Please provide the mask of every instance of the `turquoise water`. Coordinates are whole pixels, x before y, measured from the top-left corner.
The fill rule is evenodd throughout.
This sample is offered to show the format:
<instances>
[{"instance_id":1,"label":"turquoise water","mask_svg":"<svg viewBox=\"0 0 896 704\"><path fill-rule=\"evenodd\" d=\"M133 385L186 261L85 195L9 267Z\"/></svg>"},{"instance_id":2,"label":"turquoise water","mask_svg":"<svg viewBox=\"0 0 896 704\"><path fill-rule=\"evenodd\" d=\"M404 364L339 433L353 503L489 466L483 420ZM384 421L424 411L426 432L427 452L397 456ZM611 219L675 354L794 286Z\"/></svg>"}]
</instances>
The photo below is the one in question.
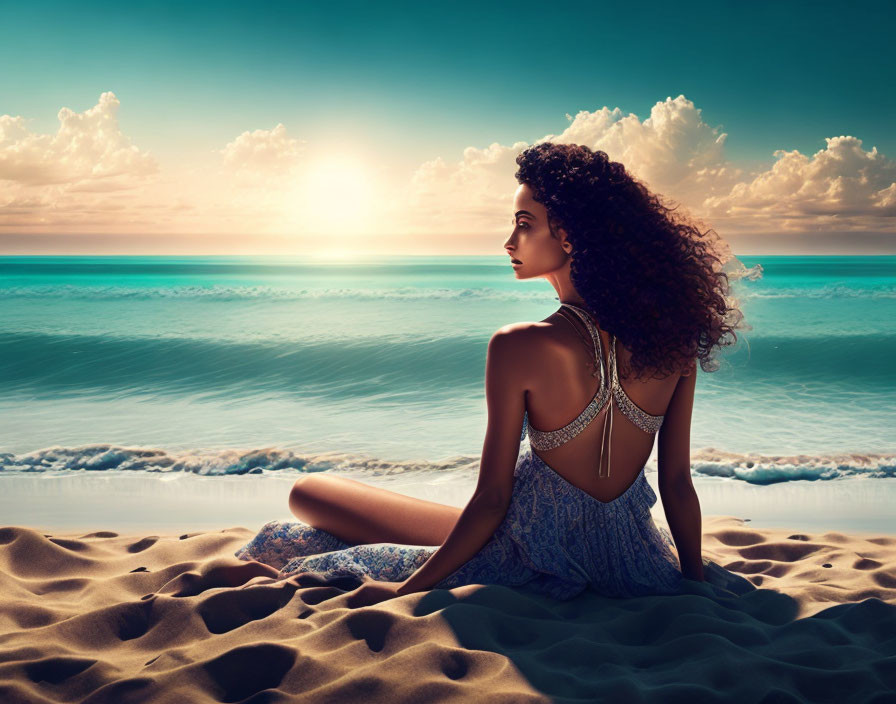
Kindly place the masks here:
<instances>
[{"instance_id":1,"label":"turquoise water","mask_svg":"<svg viewBox=\"0 0 896 704\"><path fill-rule=\"evenodd\" d=\"M380 257L349 263L282 257L41 257L0 257L0 460L6 472L52 472L80 470L188 471L211 474L352 468L380 472L449 472L477 466L485 430L484 361L490 334L509 322L543 319L559 307L554 291L545 280L516 281L505 257ZM739 343L722 354L720 371L698 375L691 439L694 472L767 483L787 480L896 475L896 256L744 256L734 291L751 329L738 331Z\"/></svg>"}]
</instances>

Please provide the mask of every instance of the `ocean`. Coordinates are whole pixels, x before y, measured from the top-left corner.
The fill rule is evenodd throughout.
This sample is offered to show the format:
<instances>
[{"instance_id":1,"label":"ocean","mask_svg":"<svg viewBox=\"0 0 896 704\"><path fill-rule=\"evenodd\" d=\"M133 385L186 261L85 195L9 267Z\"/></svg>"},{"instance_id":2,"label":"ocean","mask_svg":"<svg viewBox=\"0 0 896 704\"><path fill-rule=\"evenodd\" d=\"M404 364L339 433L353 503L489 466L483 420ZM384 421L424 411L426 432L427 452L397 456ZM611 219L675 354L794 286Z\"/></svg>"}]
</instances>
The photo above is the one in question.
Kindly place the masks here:
<instances>
[{"instance_id":1,"label":"ocean","mask_svg":"<svg viewBox=\"0 0 896 704\"><path fill-rule=\"evenodd\" d=\"M486 422L484 379L486 349L491 333L508 323L545 318L559 307L554 289L544 280L517 281L504 256L384 256L353 261L261 256L0 256L0 477L140 474L147 477L179 474L295 477L304 472L330 471L364 478L403 477L407 485L457 480L470 484L478 466ZM720 353L721 369L698 374L691 435L692 474L746 485L895 478L896 463L896 256L756 256L738 256L732 287L748 327L738 331L738 343Z\"/></svg>"},{"instance_id":2,"label":"ocean","mask_svg":"<svg viewBox=\"0 0 896 704\"><path fill-rule=\"evenodd\" d=\"M219 474L321 470L346 465L395 472L413 468L442 472L477 462L487 420L483 386L486 348L492 332L510 322L542 319L558 308L556 293L545 280L516 281L505 257L385 257L349 262L277 257L0 256L0 444L3 472L127 470ZM744 271L732 286L750 329L738 330L739 342L720 353L721 370L698 374L691 437L695 472L759 483L806 478L831 479L853 474L893 477L896 446L896 256L741 256Z\"/></svg>"}]
</instances>

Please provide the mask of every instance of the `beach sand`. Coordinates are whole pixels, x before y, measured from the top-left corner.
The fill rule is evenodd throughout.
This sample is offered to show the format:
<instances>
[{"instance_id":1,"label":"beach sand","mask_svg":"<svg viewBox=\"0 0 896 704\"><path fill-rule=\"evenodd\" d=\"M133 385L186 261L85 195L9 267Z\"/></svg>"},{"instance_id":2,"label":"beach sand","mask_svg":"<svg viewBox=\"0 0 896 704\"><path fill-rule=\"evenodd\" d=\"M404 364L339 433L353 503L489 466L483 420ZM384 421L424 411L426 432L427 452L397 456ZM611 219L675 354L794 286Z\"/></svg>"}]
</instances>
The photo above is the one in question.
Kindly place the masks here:
<instances>
[{"instance_id":1,"label":"beach sand","mask_svg":"<svg viewBox=\"0 0 896 704\"><path fill-rule=\"evenodd\" d=\"M564 603L506 587L479 585L417 593L364 608L348 609L346 593L358 583L348 579L325 583L308 575L276 582L259 563L239 561L232 553L255 534L255 529L240 527L180 534L52 533L24 526L0 527L0 702L164 703L239 702L806 702L896 702L896 535L758 529L733 516L703 516L704 556L749 580L757 589L736 594L688 580L682 595L613 599L590 592Z\"/></svg>"}]
</instances>

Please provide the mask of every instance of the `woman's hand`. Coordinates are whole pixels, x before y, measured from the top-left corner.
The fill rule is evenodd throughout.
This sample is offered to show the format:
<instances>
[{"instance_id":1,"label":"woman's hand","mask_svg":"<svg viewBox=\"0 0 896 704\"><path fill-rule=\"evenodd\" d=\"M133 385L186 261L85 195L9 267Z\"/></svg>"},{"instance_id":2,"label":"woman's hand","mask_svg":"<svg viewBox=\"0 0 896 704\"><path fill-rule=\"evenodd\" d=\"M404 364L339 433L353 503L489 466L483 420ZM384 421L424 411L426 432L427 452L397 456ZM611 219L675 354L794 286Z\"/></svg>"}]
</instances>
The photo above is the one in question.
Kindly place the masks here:
<instances>
[{"instance_id":1,"label":"woman's hand","mask_svg":"<svg viewBox=\"0 0 896 704\"><path fill-rule=\"evenodd\" d=\"M363 584L350 593L347 603L348 608L355 608L379 603L402 595L397 593L398 588L405 583L401 582L376 581L368 578Z\"/></svg>"}]
</instances>

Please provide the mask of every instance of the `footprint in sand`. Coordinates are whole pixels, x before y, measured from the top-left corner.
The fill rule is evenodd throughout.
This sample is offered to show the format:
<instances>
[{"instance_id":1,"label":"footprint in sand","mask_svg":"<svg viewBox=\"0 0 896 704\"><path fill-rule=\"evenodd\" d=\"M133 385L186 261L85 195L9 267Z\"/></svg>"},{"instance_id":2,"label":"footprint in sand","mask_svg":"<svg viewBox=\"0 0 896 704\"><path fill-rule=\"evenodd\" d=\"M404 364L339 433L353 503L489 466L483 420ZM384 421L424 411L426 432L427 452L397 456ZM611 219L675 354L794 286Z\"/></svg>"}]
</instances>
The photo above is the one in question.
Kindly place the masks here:
<instances>
[{"instance_id":1,"label":"footprint in sand","mask_svg":"<svg viewBox=\"0 0 896 704\"><path fill-rule=\"evenodd\" d=\"M265 690L275 689L279 687L284 677L294 666L298 650L284 645L269 643L254 643L250 645L236 647L211 660L201 664L202 668L221 690L218 696L219 701L232 702L244 700ZM257 702L262 700L260 694Z\"/></svg>"},{"instance_id":2,"label":"footprint in sand","mask_svg":"<svg viewBox=\"0 0 896 704\"><path fill-rule=\"evenodd\" d=\"M297 587L287 583L280 586L266 586L243 590L231 590L219 592L205 599L198 607L198 611L210 633L217 634L226 633L252 621L261 620L274 613L290 602Z\"/></svg>"},{"instance_id":3,"label":"footprint in sand","mask_svg":"<svg viewBox=\"0 0 896 704\"><path fill-rule=\"evenodd\" d=\"M159 540L159 536L148 536L134 543L127 547L128 552L132 553L136 553L147 549L153 545Z\"/></svg>"},{"instance_id":4,"label":"footprint in sand","mask_svg":"<svg viewBox=\"0 0 896 704\"><path fill-rule=\"evenodd\" d=\"M389 632L398 618L392 614L376 611L357 611L344 616L343 623L348 629L352 637L359 640L363 639L371 651L378 652L383 649Z\"/></svg>"},{"instance_id":5,"label":"footprint in sand","mask_svg":"<svg viewBox=\"0 0 896 704\"><path fill-rule=\"evenodd\" d=\"M83 536L79 539L98 538L111 538L118 537L119 533L108 531L97 531L99 532L90 533Z\"/></svg>"},{"instance_id":6,"label":"footprint in sand","mask_svg":"<svg viewBox=\"0 0 896 704\"><path fill-rule=\"evenodd\" d=\"M82 672L97 663L96 659L73 656L56 656L26 663L24 667L26 676L33 682L40 683L58 684Z\"/></svg>"},{"instance_id":7,"label":"footprint in sand","mask_svg":"<svg viewBox=\"0 0 896 704\"><path fill-rule=\"evenodd\" d=\"M719 531L715 536L719 541L725 545L732 546L743 546L760 544L767 540L766 536L754 531L741 529L737 530L729 530Z\"/></svg>"}]
</instances>

